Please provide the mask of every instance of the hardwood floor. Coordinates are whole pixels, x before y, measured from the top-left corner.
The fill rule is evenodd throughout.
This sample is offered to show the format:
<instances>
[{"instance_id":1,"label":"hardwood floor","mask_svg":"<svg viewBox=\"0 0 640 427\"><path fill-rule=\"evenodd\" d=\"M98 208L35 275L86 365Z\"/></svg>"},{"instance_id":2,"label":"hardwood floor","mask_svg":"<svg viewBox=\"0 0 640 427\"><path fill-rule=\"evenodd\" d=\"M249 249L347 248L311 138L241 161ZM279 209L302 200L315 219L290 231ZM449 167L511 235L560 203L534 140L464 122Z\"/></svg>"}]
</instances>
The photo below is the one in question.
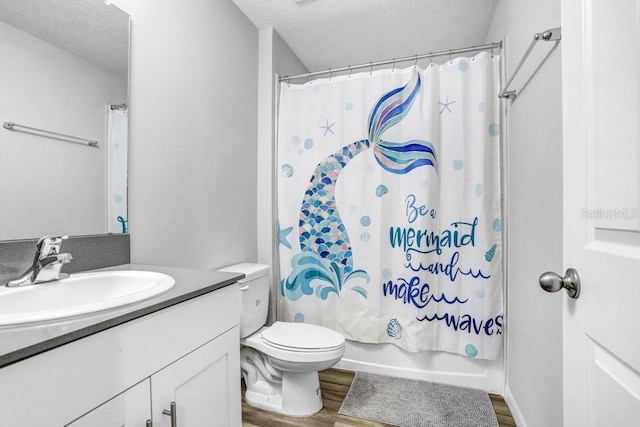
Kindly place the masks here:
<instances>
[{"instance_id":1,"label":"hardwood floor","mask_svg":"<svg viewBox=\"0 0 640 427\"><path fill-rule=\"evenodd\" d=\"M349 389L354 376L354 372L332 369L319 372L320 383L322 391L324 406L320 412L310 417L303 418L289 417L255 408L248 405L244 402L244 387L243 391L243 404L242 409L243 427L285 427L290 426L301 427L365 427L369 426L390 427L390 425L346 416L337 413ZM501 396L489 394L491 399L500 427L516 427L514 421L506 404Z\"/></svg>"}]
</instances>

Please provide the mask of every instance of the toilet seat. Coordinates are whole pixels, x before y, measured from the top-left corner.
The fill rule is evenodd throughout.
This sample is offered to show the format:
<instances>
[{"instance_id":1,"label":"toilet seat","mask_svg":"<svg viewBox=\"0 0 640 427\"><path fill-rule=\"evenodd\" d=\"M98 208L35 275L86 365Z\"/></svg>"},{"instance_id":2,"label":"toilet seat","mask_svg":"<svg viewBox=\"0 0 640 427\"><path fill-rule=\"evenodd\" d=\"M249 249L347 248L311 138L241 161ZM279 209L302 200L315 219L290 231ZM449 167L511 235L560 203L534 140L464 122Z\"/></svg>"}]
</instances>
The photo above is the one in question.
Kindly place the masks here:
<instances>
[{"instance_id":1,"label":"toilet seat","mask_svg":"<svg viewBox=\"0 0 640 427\"><path fill-rule=\"evenodd\" d=\"M255 349L268 356L290 362L311 363L343 357L344 351L344 337L340 334L327 328L315 325L284 322L275 322L272 326L264 327L250 336L241 340L241 344ZM301 341L296 342L297 338Z\"/></svg>"},{"instance_id":2,"label":"toilet seat","mask_svg":"<svg viewBox=\"0 0 640 427\"><path fill-rule=\"evenodd\" d=\"M303 323L278 322L268 328L263 330L261 334L261 338L267 345L284 350L302 352L314 352L329 351L338 349L344 346L344 337L340 334L330 329L316 325Z\"/></svg>"}]
</instances>

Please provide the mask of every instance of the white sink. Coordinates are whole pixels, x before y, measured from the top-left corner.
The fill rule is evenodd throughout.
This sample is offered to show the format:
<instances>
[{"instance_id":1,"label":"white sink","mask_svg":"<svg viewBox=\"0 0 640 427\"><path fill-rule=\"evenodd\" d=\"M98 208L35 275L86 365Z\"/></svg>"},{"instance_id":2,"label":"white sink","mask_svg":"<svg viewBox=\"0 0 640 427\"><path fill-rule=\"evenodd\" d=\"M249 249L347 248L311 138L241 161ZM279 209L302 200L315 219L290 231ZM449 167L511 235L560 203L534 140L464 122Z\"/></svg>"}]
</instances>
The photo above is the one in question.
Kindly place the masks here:
<instances>
[{"instance_id":1,"label":"white sink","mask_svg":"<svg viewBox=\"0 0 640 427\"><path fill-rule=\"evenodd\" d=\"M105 310L145 300L168 290L176 284L174 278L163 273L140 271L107 271L72 274L68 279L14 288L0 287L0 326L13 325L59 319Z\"/></svg>"}]
</instances>

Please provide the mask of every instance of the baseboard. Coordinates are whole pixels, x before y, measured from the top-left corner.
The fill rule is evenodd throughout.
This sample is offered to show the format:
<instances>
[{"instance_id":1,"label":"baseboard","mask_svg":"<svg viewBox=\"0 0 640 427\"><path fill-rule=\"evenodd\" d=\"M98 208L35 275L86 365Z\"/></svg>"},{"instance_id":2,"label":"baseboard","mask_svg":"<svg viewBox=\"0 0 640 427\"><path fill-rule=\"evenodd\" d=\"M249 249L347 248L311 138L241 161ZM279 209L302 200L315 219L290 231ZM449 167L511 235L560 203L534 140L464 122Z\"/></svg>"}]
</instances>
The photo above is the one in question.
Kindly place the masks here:
<instances>
[{"instance_id":1,"label":"baseboard","mask_svg":"<svg viewBox=\"0 0 640 427\"><path fill-rule=\"evenodd\" d=\"M527 423L526 423L512 394L508 385L507 385L505 389L504 399L511 413L513 419L517 427L527 427Z\"/></svg>"}]
</instances>

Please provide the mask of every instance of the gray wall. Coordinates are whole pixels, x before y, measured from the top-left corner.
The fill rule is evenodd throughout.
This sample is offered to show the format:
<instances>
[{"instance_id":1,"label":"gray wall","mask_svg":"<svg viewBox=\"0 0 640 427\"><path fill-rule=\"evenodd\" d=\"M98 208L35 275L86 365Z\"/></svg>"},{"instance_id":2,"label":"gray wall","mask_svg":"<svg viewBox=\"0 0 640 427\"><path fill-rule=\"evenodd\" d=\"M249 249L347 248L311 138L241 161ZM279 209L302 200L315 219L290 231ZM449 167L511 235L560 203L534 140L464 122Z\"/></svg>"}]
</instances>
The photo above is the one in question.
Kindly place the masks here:
<instances>
[{"instance_id":1,"label":"gray wall","mask_svg":"<svg viewBox=\"0 0 640 427\"><path fill-rule=\"evenodd\" d=\"M273 28L269 27L260 30L259 72L258 119L258 166L257 170L258 202L257 222L258 228L257 240L258 244L258 261L272 266L272 286L269 321L274 322L276 314L274 308L277 304L278 282L279 278L275 256L279 243L276 215L276 186L274 168L276 152L275 128L274 124L277 117L277 93L276 88L279 84L276 79L276 75L280 76L293 75L308 72L305 67Z\"/></svg>"},{"instance_id":2,"label":"gray wall","mask_svg":"<svg viewBox=\"0 0 640 427\"><path fill-rule=\"evenodd\" d=\"M243 261L255 261L257 257L256 226L257 197L256 174L258 31L230 0L113 0L115 4L131 15L130 127L129 206L132 262L198 268L216 268Z\"/></svg>"},{"instance_id":3,"label":"gray wall","mask_svg":"<svg viewBox=\"0 0 640 427\"><path fill-rule=\"evenodd\" d=\"M507 358L506 397L520 427L562 426L562 295L544 293L537 284L539 275L545 271L562 272L562 118L560 46L514 102L508 102L506 151L508 240L507 245ZM500 1L486 41L501 40L506 34L507 73L509 77L524 53L534 34L560 25L560 2L556 0L529 1L525 0ZM550 44L538 43L526 67L519 75L526 79L532 71L529 67L539 65L540 55L548 51ZM523 82L520 76L513 86L519 89Z\"/></svg>"}]
</instances>

